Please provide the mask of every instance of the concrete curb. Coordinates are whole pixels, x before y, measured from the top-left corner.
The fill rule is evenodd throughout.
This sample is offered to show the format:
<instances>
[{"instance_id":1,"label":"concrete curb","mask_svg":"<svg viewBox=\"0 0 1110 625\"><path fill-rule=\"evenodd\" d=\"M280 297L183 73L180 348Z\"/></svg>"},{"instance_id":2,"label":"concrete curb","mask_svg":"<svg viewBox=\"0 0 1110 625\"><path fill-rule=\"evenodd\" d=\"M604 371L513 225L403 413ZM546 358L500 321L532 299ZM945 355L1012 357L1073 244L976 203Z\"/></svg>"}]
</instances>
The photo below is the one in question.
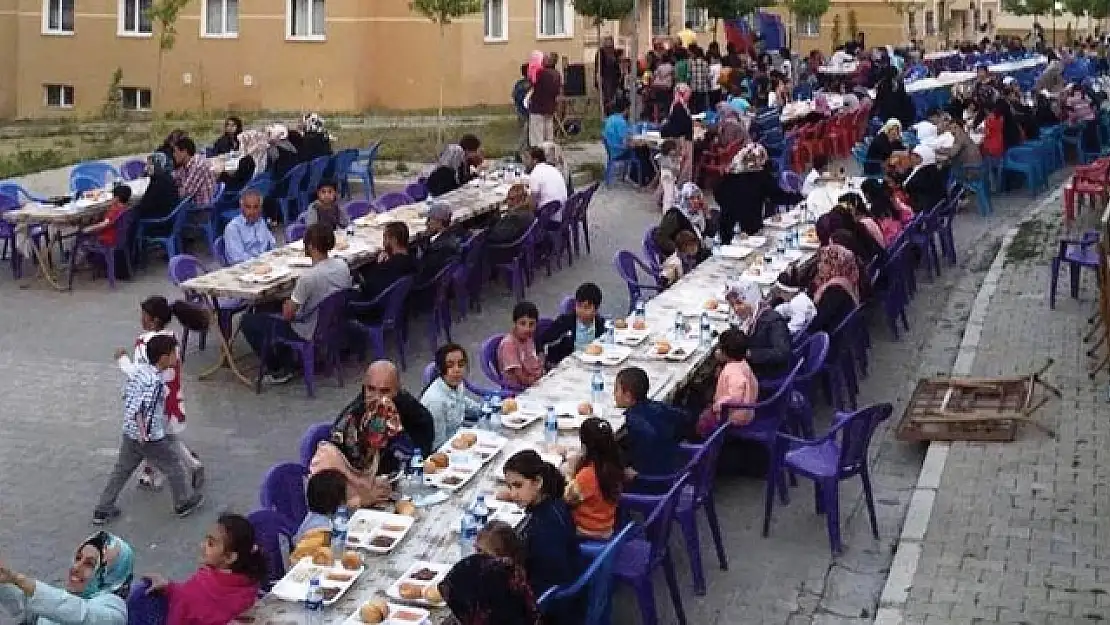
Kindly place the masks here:
<instances>
[{"instance_id":1,"label":"concrete curb","mask_svg":"<svg viewBox=\"0 0 1110 625\"><path fill-rule=\"evenodd\" d=\"M879 603L874 621L875 625L900 625L904 623L906 606L923 549L923 545L950 448L950 442L937 442L929 445L916 486L910 500L899 541ZM1062 194L1063 184L1026 214L1019 224L1007 230L1003 236L1001 245L973 302L957 355L951 371L951 376L966 376L971 374L990 303L997 288L1004 268L1007 253L1021 225L1035 218L1046 209L1059 201Z\"/></svg>"}]
</instances>

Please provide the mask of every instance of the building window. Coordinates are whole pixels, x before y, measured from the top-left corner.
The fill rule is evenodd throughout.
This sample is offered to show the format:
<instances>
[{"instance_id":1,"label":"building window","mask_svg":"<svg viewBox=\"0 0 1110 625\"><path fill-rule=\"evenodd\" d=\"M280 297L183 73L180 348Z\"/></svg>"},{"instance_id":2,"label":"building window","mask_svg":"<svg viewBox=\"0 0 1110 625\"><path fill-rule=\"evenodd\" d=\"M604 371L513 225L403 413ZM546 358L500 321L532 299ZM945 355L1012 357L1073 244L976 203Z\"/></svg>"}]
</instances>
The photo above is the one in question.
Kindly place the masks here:
<instances>
[{"instance_id":1,"label":"building window","mask_svg":"<svg viewBox=\"0 0 1110 625\"><path fill-rule=\"evenodd\" d=\"M150 13L152 0L120 0L119 7L119 33L123 35L150 35L153 31Z\"/></svg>"},{"instance_id":2,"label":"building window","mask_svg":"<svg viewBox=\"0 0 1110 625\"><path fill-rule=\"evenodd\" d=\"M43 13L43 31L51 33L66 33L70 34L74 32L74 8L75 0L44 0Z\"/></svg>"},{"instance_id":3,"label":"building window","mask_svg":"<svg viewBox=\"0 0 1110 625\"><path fill-rule=\"evenodd\" d=\"M572 15L569 0L537 0L538 37L569 37L573 35L572 26Z\"/></svg>"},{"instance_id":4,"label":"building window","mask_svg":"<svg viewBox=\"0 0 1110 625\"><path fill-rule=\"evenodd\" d=\"M708 27L708 10L706 9L691 6L691 0L685 0L684 21L692 25L693 30L705 32Z\"/></svg>"},{"instance_id":5,"label":"building window","mask_svg":"<svg viewBox=\"0 0 1110 625\"><path fill-rule=\"evenodd\" d=\"M669 24L669 0L652 0L651 11L652 35L664 35L669 34L670 29Z\"/></svg>"},{"instance_id":6,"label":"building window","mask_svg":"<svg viewBox=\"0 0 1110 625\"><path fill-rule=\"evenodd\" d=\"M820 17L816 16L810 16L806 17L798 16L796 19L796 32L797 36L806 37L818 37L820 33Z\"/></svg>"},{"instance_id":7,"label":"building window","mask_svg":"<svg viewBox=\"0 0 1110 625\"><path fill-rule=\"evenodd\" d=\"M506 41L508 38L507 30L508 22L507 0L484 0L483 4L484 18L484 37L486 41Z\"/></svg>"},{"instance_id":8,"label":"building window","mask_svg":"<svg viewBox=\"0 0 1110 625\"><path fill-rule=\"evenodd\" d=\"M239 0L205 0L203 34L212 37L234 37L238 35L238 8Z\"/></svg>"},{"instance_id":9,"label":"building window","mask_svg":"<svg viewBox=\"0 0 1110 625\"><path fill-rule=\"evenodd\" d=\"M44 99L47 107L58 108L72 108L74 104L74 87L70 85L44 85Z\"/></svg>"},{"instance_id":10,"label":"building window","mask_svg":"<svg viewBox=\"0 0 1110 625\"><path fill-rule=\"evenodd\" d=\"M147 111L151 110L152 94L151 90L146 88L128 87L123 87L120 89L121 99L121 105L124 110L139 111Z\"/></svg>"},{"instance_id":11,"label":"building window","mask_svg":"<svg viewBox=\"0 0 1110 625\"><path fill-rule=\"evenodd\" d=\"M994 22L993 21L993 12L991 9L987 9L987 23L989 26L993 26Z\"/></svg>"},{"instance_id":12,"label":"building window","mask_svg":"<svg viewBox=\"0 0 1110 625\"><path fill-rule=\"evenodd\" d=\"M934 12L931 10L926 10L924 16L925 28L925 32L926 36L931 36L936 34L935 27Z\"/></svg>"},{"instance_id":13,"label":"building window","mask_svg":"<svg viewBox=\"0 0 1110 625\"><path fill-rule=\"evenodd\" d=\"M912 11L907 13L908 30L910 38L913 38L917 36L916 13Z\"/></svg>"},{"instance_id":14,"label":"building window","mask_svg":"<svg viewBox=\"0 0 1110 625\"><path fill-rule=\"evenodd\" d=\"M289 0L288 29L289 38L298 39L323 39L325 34L326 0Z\"/></svg>"}]
</instances>

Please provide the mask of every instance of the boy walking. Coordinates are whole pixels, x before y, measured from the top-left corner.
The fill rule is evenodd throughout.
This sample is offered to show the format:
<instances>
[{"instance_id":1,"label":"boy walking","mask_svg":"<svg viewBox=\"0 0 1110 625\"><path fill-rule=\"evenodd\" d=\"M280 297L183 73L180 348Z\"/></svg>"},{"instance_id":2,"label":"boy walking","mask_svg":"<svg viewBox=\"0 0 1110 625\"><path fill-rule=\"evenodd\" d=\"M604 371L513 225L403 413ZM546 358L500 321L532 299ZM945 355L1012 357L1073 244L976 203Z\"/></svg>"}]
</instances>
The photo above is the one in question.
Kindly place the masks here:
<instances>
[{"instance_id":1,"label":"boy walking","mask_svg":"<svg viewBox=\"0 0 1110 625\"><path fill-rule=\"evenodd\" d=\"M177 341L173 336L155 335L147 343L147 362L134 365L123 388L124 420L122 437L117 461L94 512L92 521L94 525L102 525L121 514L115 503L122 488L144 460L164 474L170 485L174 501L175 513L178 517L188 516L204 502L201 492L190 492L191 488L166 430L167 418L165 410L167 388L161 373L177 365Z\"/></svg>"}]
</instances>

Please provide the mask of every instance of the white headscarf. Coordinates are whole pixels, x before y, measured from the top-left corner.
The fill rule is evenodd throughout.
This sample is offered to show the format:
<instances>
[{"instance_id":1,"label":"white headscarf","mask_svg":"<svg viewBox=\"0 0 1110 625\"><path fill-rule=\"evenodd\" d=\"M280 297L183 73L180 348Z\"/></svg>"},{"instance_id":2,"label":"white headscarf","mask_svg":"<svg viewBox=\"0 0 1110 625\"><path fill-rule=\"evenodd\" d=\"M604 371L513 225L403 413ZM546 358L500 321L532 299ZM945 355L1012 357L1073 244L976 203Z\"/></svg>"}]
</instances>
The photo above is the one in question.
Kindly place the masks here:
<instances>
[{"instance_id":1,"label":"white headscarf","mask_svg":"<svg viewBox=\"0 0 1110 625\"><path fill-rule=\"evenodd\" d=\"M267 164L267 154L269 146L269 140L267 135L258 130L244 130L238 136L241 151L246 155L250 156L255 161L255 170L256 174L264 171Z\"/></svg>"},{"instance_id":2,"label":"white headscarf","mask_svg":"<svg viewBox=\"0 0 1110 625\"><path fill-rule=\"evenodd\" d=\"M686 182L682 186L676 199L676 206L687 218L695 228L695 233L700 239L705 228L705 215L700 211L693 211L691 208L691 199L702 194L701 190L694 182Z\"/></svg>"},{"instance_id":3,"label":"white headscarf","mask_svg":"<svg viewBox=\"0 0 1110 625\"><path fill-rule=\"evenodd\" d=\"M934 150L930 147L923 144L919 144L913 148L912 152L920 157L922 160L921 166L933 165L936 164L936 155Z\"/></svg>"}]
</instances>

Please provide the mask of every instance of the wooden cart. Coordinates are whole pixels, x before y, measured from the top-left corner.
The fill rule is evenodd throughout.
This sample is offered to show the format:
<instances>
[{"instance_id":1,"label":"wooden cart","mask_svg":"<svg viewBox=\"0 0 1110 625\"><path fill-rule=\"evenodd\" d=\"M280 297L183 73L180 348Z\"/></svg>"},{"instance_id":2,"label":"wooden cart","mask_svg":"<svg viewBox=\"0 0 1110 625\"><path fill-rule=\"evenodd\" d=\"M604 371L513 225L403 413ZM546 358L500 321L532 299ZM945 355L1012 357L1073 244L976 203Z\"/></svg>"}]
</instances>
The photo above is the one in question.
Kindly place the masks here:
<instances>
[{"instance_id":1,"label":"wooden cart","mask_svg":"<svg viewBox=\"0 0 1110 625\"><path fill-rule=\"evenodd\" d=\"M1048 396L1043 396L1034 404L1037 388L1042 387L1057 397L1061 396L1060 391L1040 378L1053 364L1051 358L1040 370L1025 376L1001 377L939 377L920 380L903 415L898 431L898 439L908 441L1013 441L1019 424L1030 423L1055 438L1055 432L1038 422L1030 416L1048 401Z\"/></svg>"}]
</instances>

